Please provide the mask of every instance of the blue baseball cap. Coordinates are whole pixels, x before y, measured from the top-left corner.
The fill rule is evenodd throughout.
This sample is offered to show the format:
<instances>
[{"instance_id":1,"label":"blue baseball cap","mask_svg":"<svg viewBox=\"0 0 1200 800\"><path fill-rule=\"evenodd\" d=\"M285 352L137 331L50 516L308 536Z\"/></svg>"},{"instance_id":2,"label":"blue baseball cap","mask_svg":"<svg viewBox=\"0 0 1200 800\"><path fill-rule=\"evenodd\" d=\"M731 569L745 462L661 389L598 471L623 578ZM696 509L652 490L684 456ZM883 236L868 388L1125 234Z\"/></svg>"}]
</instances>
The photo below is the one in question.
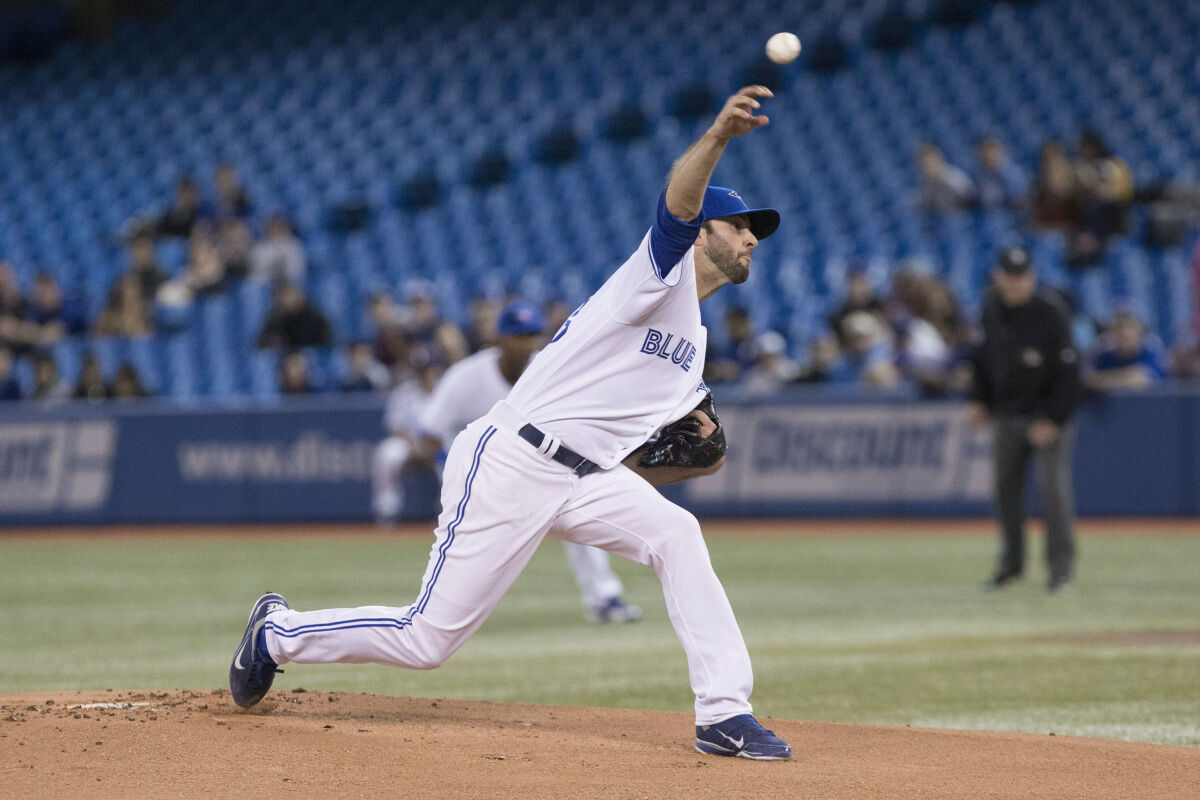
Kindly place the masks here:
<instances>
[{"instance_id":1,"label":"blue baseball cap","mask_svg":"<svg viewBox=\"0 0 1200 800\"><path fill-rule=\"evenodd\" d=\"M777 210L770 208L750 209L736 191L723 187L709 185L706 190L703 202L701 217L705 220L741 215L745 215L748 219L751 232L761 241L776 231L780 223L780 215Z\"/></svg>"},{"instance_id":2,"label":"blue baseball cap","mask_svg":"<svg viewBox=\"0 0 1200 800\"><path fill-rule=\"evenodd\" d=\"M545 325L543 318L537 307L529 303L517 301L510 304L501 311L497 323L497 334L511 336L533 335L542 333Z\"/></svg>"}]
</instances>

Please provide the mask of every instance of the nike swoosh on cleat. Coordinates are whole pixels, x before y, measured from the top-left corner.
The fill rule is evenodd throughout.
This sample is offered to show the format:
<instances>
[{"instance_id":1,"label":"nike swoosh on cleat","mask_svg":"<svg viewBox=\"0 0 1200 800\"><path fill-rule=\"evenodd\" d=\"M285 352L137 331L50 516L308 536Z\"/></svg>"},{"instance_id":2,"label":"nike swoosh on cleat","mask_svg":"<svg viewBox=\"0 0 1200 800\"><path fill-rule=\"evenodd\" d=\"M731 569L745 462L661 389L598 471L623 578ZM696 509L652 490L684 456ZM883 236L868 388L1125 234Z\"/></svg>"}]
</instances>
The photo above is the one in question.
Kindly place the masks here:
<instances>
[{"instance_id":1,"label":"nike swoosh on cleat","mask_svg":"<svg viewBox=\"0 0 1200 800\"><path fill-rule=\"evenodd\" d=\"M266 613L262 618L247 635L241 647L236 655L234 665L236 669L243 670L249 668L242 664L242 655L247 651L248 647L252 650L258 633L265 623L265 616L287 607L277 602L273 601L266 605ZM258 613L259 609L252 610L251 619Z\"/></svg>"},{"instance_id":2,"label":"nike swoosh on cleat","mask_svg":"<svg viewBox=\"0 0 1200 800\"><path fill-rule=\"evenodd\" d=\"M242 646L239 650L235 659L235 667L239 670L244 670L248 668L247 666L242 664L242 656L249 648L253 643L257 630L257 625L255 630L251 631L244 641Z\"/></svg>"},{"instance_id":3,"label":"nike swoosh on cleat","mask_svg":"<svg viewBox=\"0 0 1200 800\"><path fill-rule=\"evenodd\" d=\"M744 736L737 739L735 739L719 730L716 732L727 740L739 750L744 747Z\"/></svg>"}]
</instances>

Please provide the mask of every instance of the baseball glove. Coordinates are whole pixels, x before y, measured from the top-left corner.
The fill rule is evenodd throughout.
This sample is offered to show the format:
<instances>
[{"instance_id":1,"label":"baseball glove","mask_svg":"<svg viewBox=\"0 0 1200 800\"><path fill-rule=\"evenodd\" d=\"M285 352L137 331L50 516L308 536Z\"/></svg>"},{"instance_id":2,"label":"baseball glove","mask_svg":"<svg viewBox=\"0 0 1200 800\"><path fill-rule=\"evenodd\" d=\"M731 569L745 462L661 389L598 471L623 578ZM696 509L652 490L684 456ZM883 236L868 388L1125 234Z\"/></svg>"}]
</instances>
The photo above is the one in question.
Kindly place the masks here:
<instances>
[{"instance_id":1,"label":"baseball glove","mask_svg":"<svg viewBox=\"0 0 1200 800\"><path fill-rule=\"evenodd\" d=\"M645 468L666 467L705 468L713 466L725 455L727 447L725 435L716 413L713 399L710 392L695 409L707 415L717 427L707 438L700 435L701 422L690 414L664 427L657 439L647 444L639 457L638 465Z\"/></svg>"}]
</instances>

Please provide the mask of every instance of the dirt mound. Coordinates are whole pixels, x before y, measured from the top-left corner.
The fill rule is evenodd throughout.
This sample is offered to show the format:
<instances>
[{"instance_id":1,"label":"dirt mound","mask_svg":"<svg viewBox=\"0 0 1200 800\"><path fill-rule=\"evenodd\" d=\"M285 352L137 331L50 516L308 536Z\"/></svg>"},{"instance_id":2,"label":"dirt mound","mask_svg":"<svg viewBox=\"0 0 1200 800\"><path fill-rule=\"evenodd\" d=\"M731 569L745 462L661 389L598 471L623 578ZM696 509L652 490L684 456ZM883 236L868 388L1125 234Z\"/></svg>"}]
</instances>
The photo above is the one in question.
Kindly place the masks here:
<instances>
[{"instance_id":1,"label":"dirt mound","mask_svg":"<svg viewBox=\"0 0 1200 800\"><path fill-rule=\"evenodd\" d=\"M796 756L791 762L763 763L703 756L692 750L689 714L491 703L303 691L275 692L250 712L235 709L226 691L32 693L0 695L0 782L7 796L27 798L236 797L563 798L857 798L1172 798L1196 796L1200 772L1200 750L1079 738L763 720L792 743Z\"/></svg>"}]
</instances>

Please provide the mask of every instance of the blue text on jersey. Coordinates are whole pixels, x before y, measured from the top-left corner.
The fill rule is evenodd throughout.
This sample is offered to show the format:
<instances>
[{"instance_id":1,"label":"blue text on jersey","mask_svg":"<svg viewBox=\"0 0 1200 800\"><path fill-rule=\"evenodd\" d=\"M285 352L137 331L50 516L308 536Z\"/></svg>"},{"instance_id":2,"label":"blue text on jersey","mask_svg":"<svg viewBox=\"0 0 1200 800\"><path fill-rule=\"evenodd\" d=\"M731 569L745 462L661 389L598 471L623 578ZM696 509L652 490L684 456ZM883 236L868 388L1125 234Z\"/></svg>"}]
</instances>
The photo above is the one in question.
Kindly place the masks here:
<instances>
[{"instance_id":1,"label":"blue text on jersey","mask_svg":"<svg viewBox=\"0 0 1200 800\"><path fill-rule=\"evenodd\" d=\"M651 355L664 359L668 359L686 372L691 368L696 352L696 346L680 336L676 341L675 334L662 332L653 328L649 328L640 351L645 354Z\"/></svg>"},{"instance_id":2,"label":"blue text on jersey","mask_svg":"<svg viewBox=\"0 0 1200 800\"><path fill-rule=\"evenodd\" d=\"M568 317L554 336L549 343L552 344L560 340L567 332L573 319L583 308L587 301L586 299L583 304L582 302Z\"/></svg>"}]
</instances>

